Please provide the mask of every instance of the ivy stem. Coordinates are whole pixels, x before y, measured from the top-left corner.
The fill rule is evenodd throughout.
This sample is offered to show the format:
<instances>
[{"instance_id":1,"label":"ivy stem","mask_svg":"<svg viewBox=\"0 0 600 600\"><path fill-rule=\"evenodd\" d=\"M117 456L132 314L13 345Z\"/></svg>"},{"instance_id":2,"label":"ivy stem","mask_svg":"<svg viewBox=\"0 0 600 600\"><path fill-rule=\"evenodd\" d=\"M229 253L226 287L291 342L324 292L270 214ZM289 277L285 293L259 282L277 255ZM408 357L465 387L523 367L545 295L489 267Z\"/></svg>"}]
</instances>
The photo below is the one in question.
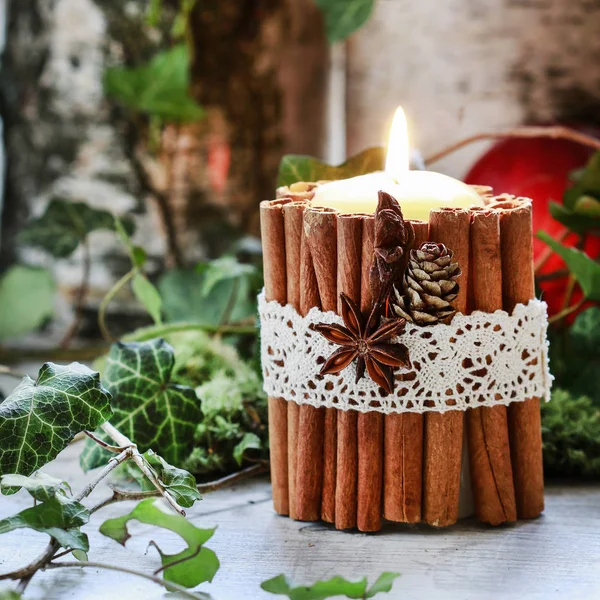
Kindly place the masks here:
<instances>
[{"instance_id":1,"label":"ivy stem","mask_svg":"<svg viewBox=\"0 0 600 600\"><path fill-rule=\"evenodd\" d=\"M131 458L138 467L154 486L159 494L164 497L174 510L183 516L186 514L184 509L180 506L169 492L163 486L138 450L135 444L108 422L102 425L103 431L116 442L118 446L130 448Z\"/></svg>"},{"instance_id":2,"label":"ivy stem","mask_svg":"<svg viewBox=\"0 0 600 600\"><path fill-rule=\"evenodd\" d=\"M67 348L70 344L73 338L77 333L81 325L85 302L89 289L89 283L91 268L91 253L89 243L86 236L82 241L83 257L83 266L82 279L76 295L75 304L74 316L72 321L59 344L60 348Z\"/></svg>"},{"instance_id":3,"label":"ivy stem","mask_svg":"<svg viewBox=\"0 0 600 600\"><path fill-rule=\"evenodd\" d=\"M109 330L106 323L106 311L108 306L117 293L134 277L138 269L134 267L119 279L104 297L100 304L98 314L98 321L99 327L104 338L109 342L115 341Z\"/></svg>"},{"instance_id":4,"label":"ivy stem","mask_svg":"<svg viewBox=\"0 0 600 600\"><path fill-rule=\"evenodd\" d=\"M561 126L522 126L503 131L479 133L465 138L441 150L426 158L424 162L430 164L438 161L450 154L474 142L489 140L495 140L505 138L537 138L542 137L556 139L566 139L595 149L600 151L600 140L596 138L567 127Z\"/></svg>"},{"instance_id":5,"label":"ivy stem","mask_svg":"<svg viewBox=\"0 0 600 600\"><path fill-rule=\"evenodd\" d=\"M185 597L195 600L209 600L211 596L202 592L196 593L190 591L184 587L170 581L139 571L120 566L97 562L81 561L66 561L68 562L50 563L46 567L50 569L63 568L85 568L85 567L111 570L138 576L151 581L161 586L170 591L177 591Z\"/></svg>"},{"instance_id":6,"label":"ivy stem","mask_svg":"<svg viewBox=\"0 0 600 600\"><path fill-rule=\"evenodd\" d=\"M89 431L84 431L83 433L103 448L110 452L117 454L122 452L128 448L118 446L114 446L109 444L95 435L95 434Z\"/></svg>"},{"instance_id":7,"label":"ivy stem","mask_svg":"<svg viewBox=\"0 0 600 600\"><path fill-rule=\"evenodd\" d=\"M258 330L256 325L211 325L199 323L182 322L158 326L152 326L137 330L138 331L123 336L122 340L125 342L140 341L146 341L158 337L163 337L175 333L189 331L201 331L211 334L227 334L250 335L256 335Z\"/></svg>"}]
</instances>

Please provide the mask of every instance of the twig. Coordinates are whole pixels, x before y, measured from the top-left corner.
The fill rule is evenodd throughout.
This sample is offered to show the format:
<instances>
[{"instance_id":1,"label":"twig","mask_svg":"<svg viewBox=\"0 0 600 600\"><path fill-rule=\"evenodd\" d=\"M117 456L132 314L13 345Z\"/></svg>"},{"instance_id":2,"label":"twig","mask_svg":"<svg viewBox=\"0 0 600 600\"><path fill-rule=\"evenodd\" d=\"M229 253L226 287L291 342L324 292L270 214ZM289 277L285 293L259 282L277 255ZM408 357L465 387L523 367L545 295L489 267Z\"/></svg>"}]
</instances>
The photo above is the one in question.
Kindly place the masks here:
<instances>
[{"instance_id":1,"label":"twig","mask_svg":"<svg viewBox=\"0 0 600 600\"><path fill-rule=\"evenodd\" d=\"M87 567L110 570L138 576L154 582L170 591L176 591L188 598L195 600L209 600L211 596L202 592L196 593L190 591L184 587L170 581L139 571L120 566L103 563L86 561L76 561L68 562L51 563L46 566L50 569L63 568L74 568L78 567L83 568Z\"/></svg>"},{"instance_id":2,"label":"twig","mask_svg":"<svg viewBox=\"0 0 600 600\"><path fill-rule=\"evenodd\" d=\"M70 548L68 549L66 549L54 555L53 560L55 560L59 558L61 558L73 552L74 549Z\"/></svg>"},{"instance_id":3,"label":"twig","mask_svg":"<svg viewBox=\"0 0 600 600\"><path fill-rule=\"evenodd\" d=\"M93 433L89 431L82 432L100 446L108 451L118 454L122 452L127 449L126 447L114 446L107 443L98 437Z\"/></svg>"},{"instance_id":4,"label":"twig","mask_svg":"<svg viewBox=\"0 0 600 600\"><path fill-rule=\"evenodd\" d=\"M120 278L104 297L100 304L98 314L98 322L103 337L109 342L115 341L114 340L106 324L106 311L109 304L117 293L133 278L137 271L137 268L133 268Z\"/></svg>"},{"instance_id":5,"label":"twig","mask_svg":"<svg viewBox=\"0 0 600 600\"><path fill-rule=\"evenodd\" d=\"M241 481L269 471L269 465L266 461L259 464L253 465L242 470L223 477L214 481L198 484L197 488L200 493L210 493L227 487ZM162 494L157 490L143 491L132 491L113 489L113 495L90 509L90 512L93 513L113 503L123 501L135 501L158 496Z\"/></svg>"},{"instance_id":6,"label":"twig","mask_svg":"<svg viewBox=\"0 0 600 600\"><path fill-rule=\"evenodd\" d=\"M535 138L542 137L556 139L566 139L595 149L600 151L600 140L588 135L567 127L561 126L523 126L514 128L504 131L479 133L465 138L437 152L425 159L426 164L434 163L462 148L475 142L487 140L495 140L505 138Z\"/></svg>"},{"instance_id":7,"label":"twig","mask_svg":"<svg viewBox=\"0 0 600 600\"><path fill-rule=\"evenodd\" d=\"M189 331L202 331L211 334L227 334L250 335L256 335L259 329L254 325L244 325L240 324L222 325L217 326L198 323L182 322L184 323L176 323L159 326L152 326L140 329L132 333L126 335L121 339L125 342L140 341L146 341L158 337L163 337L175 333Z\"/></svg>"},{"instance_id":8,"label":"twig","mask_svg":"<svg viewBox=\"0 0 600 600\"><path fill-rule=\"evenodd\" d=\"M554 252L551 247L546 247L538 259L534 263L534 273L537 274L549 259ZM558 242L561 242L572 232L566 228L560 235L557 239Z\"/></svg>"},{"instance_id":9,"label":"twig","mask_svg":"<svg viewBox=\"0 0 600 600\"><path fill-rule=\"evenodd\" d=\"M566 277L569 273L568 269L559 269L561 270L554 271L550 273L539 274L535 277L537 282L552 281L558 279Z\"/></svg>"},{"instance_id":10,"label":"twig","mask_svg":"<svg viewBox=\"0 0 600 600\"><path fill-rule=\"evenodd\" d=\"M102 426L103 431L113 439L119 446L128 447L131 451L131 458L142 472L156 488L160 495L164 497L174 510L183 516L186 514L184 509L180 506L169 492L164 487L157 478L155 474L150 468L145 460L131 440L124 435L109 423L104 423Z\"/></svg>"},{"instance_id":11,"label":"twig","mask_svg":"<svg viewBox=\"0 0 600 600\"><path fill-rule=\"evenodd\" d=\"M13 369L6 365L0 364L0 374L5 375L19 379L21 379L26 376L26 374L22 372Z\"/></svg>"},{"instance_id":12,"label":"twig","mask_svg":"<svg viewBox=\"0 0 600 600\"><path fill-rule=\"evenodd\" d=\"M584 296L574 305L565 309L549 318L547 323L551 324L559 322L582 307L586 300Z\"/></svg>"},{"instance_id":13,"label":"twig","mask_svg":"<svg viewBox=\"0 0 600 600\"><path fill-rule=\"evenodd\" d=\"M73 338L78 332L82 321L85 302L89 289L89 283L91 268L91 255L89 243L86 236L82 242L83 252L84 253L82 279L77 294L75 301L75 312L73 320L59 344L61 348L67 348L70 344Z\"/></svg>"}]
</instances>

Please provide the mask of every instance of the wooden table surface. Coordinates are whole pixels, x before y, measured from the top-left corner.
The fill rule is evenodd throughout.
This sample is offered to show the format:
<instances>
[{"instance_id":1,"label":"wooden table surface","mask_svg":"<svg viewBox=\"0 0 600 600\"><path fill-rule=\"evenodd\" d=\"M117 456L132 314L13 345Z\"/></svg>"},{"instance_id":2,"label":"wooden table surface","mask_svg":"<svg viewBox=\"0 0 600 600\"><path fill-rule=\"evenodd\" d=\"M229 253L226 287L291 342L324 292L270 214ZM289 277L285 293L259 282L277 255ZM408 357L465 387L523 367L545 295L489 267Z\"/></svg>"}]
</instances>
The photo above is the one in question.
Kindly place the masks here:
<instances>
[{"instance_id":1,"label":"wooden table surface","mask_svg":"<svg viewBox=\"0 0 600 600\"><path fill-rule=\"evenodd\" d=\"M401 572L391 594L379 598L402 599L453 600L486 599L545 600L556 598L572 600L600 598L600 486L549 485L544 517L504 528L488 528L467 520L448 530L392 525L377 534L344 533L319 523L299 523L273 514L270 486L264 478L210 494L188 511L191 521L201 527L219 526L208 546L216 551L222 565L213 582L197 588L211 594L215 600L232 600L277 598L260 590L259 582L283 572L300 584L339 574L353 579L366 574L373 581L382 570ZM43 600L149 600L168 597L158 585L129 575L93 569L65 569L38 573L29 586L26 597ZM161 564L153 547L145 554L149 540L156 540L168 553L182 549L179 537L136 522L130 526L134 534L125 548L98 533L98 525L105 519L130 511L134 503L119 503L96 513L85 529L91 540L90 560L116 563L151 573ZM48 537L26 529L0 536L0 572L6 572L30 562L43 548ZM81 444L76 442L44 471L67 479L77 492L87 480L76 463ZM13 497L0 497L0 519L32 504L28 494L21 492ZM111 494L103 484L90 497L89 505Z\"/></svg>"}]
</instances>

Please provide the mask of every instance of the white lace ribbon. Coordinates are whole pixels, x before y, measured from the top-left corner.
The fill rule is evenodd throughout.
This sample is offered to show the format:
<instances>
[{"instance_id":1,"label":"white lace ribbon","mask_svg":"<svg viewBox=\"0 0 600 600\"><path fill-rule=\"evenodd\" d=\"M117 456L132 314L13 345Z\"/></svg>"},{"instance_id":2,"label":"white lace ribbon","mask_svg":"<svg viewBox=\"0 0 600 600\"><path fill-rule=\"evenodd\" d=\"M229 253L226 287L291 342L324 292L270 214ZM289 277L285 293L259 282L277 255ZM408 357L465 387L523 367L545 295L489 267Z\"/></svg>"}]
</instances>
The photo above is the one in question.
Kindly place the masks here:
<instances>
[{"instance_id":1,"label":"white lace ribbon","mask_svg":"<svg viewBox=\"0 0 600 600\"><path fill-rule=\"evenodd\" d=\"M337 375L319 375L321 365L338 347L310 328L313 323L344 323L339 315L314 308L303 318L291 305L283 306L276 302L266 302L264 292L259 295L259 311L261 323L261 352L264 387L267 395L318 407L333 407L343 410L389 413L464 410L470 407L504 405L534 397L549 399L552 377L548 369L547 304L533 299L526 305L518 304L512 314L499 310L493 313L474 312L470 315L456 315L450 324L427 326L407 324L405 331L397 339L409 348L412 370L395 370L395 392L389 396L367 376L355 383L356 365L352 364Z\"/></svg>"}]
</instances>

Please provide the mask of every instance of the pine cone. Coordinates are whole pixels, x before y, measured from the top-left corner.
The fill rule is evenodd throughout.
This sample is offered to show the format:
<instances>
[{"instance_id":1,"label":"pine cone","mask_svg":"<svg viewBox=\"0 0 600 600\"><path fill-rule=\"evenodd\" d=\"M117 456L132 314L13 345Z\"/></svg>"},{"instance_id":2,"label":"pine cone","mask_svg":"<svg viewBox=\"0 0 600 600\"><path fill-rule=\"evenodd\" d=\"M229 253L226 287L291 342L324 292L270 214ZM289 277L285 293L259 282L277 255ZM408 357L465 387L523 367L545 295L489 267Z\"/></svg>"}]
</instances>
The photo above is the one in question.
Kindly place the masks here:
<instances>
[{"instance_id":1,"label":"pine cone","mask_svg":"<svg viewBox=\"0 0 600 600\"><path fill-rule=\"evenodd\" d=\"M409 321L422 325L427 325L448 321L453 317L456 311L450 304L458 295L459 286L456 281L462 272L458 263L452 262L453 252L440 243L425 242L416 250L412 250L402 283L402 289L398 289L399 285L395 285L390 300L395 314Z\"/></svg>"}]
</instances>

